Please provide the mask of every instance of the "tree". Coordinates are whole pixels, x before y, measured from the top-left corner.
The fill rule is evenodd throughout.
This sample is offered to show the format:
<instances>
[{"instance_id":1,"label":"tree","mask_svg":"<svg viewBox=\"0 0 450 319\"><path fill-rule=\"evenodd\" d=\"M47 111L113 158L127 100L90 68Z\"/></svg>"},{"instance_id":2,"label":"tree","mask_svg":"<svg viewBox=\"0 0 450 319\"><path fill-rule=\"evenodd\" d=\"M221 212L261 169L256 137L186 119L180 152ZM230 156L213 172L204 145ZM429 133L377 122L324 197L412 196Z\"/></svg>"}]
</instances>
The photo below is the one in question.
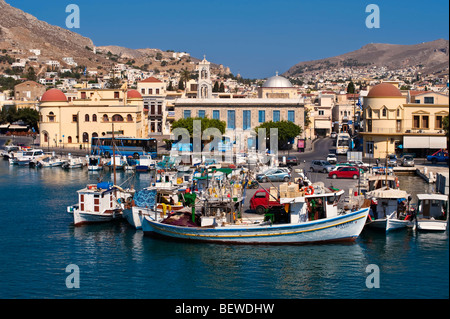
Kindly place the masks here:
<instances>
[{"instance_id":1,"label":"tree","mask_svg":"<svg viewBox=\"0 0 450 319\"><path fill-rule=\"evenodd\" d=\"M213 92L219 92L219 85L217 81L214 83L214 85L212 91Z\"/></svg>"},{"instance_id":2,"label":"tree","mask_svg":"<svg viewBox=\"0 0 450 319\"><path fill-rule=\"evenodd\" d=\"M167 91L174 91L175 90L173 86L172 81L170 81L168 87L167 86Z\"/></svg>"},{"instance_id":3,"label":"tree","mask_svg":"<svg viewBox=\"0 0 450 319\"><path fill-rule=\"evenodd\" d=\"M120 78L113 77L108 80L106 84L106 87L110 89L117 89L121 88L122 85L121 80Z\"/></svg>"},{"instance_id":4,"label":"tree","mask_svg":"<svg viewBox=\"0 0 450 319\"><path fill-rule=\"evenodd\" d=\"M353 82L351 80L347 87L347 93L349 93L354 94L355 92L355 86Z\"/></svg>"},{"instance_id":5,"label":"tree","mask_svg":"<svg viewBox=\"0 0 450 319\"><path fill-rule=\"evenodd\" d=\"M225 89L223 81L220 85L219 90L219 92L225 92Z\"/></svg>"},{"instance_id":6,"label":"tree","mask_svg":"<svg viewBox=\"0 0 450 319\"><path fill-rule=\"evenodd\" d=\"M180 81L184 82L184 88L188 87L187 86L187 82L191 79L191 72L186 68L185 68L181 70L180 79Z\"/></svg>"},{"instance_id":7,"label":"tree","mask_svg":"<svg viewBox=\"0 0 450 319\"><path fill-rule=\"evenodd\" d=\"M278 143L279 149L286 149L288 145L288 141L289 143L303 132L303 128L290 121L281 121L277 122L269 121L271 122L266 122L255 128L256 133L257 135L260 128L266 128L266 138L270 138L270 128L278 129Z\"/></svg>"},{"instance_id":8,"label":"tree","mask_svg":"<svg viewBox=\"0 0 450 319\"><path fill-rule=\"evenodd\" d=\"M185 89L183 81L180 80L178 83L178 89L180 90L184 90Z\"/></svg>"},{"instance_id":9,"label":"tree","mask_svg":"<svg viewBox=\"0 0 450 319\"><path fill-rule=\"evenodd\" d=\"M201 130L203 131L207 129L208 128L217 128L222 133L220 134L224 134L226 129L226 123L225 121L221 121L217 119L210 119L206 117L202 118L194 118L188 117L190 118L183 118L173 122L172 126L172 130L176 128L183 128L187 129L189 133L191 138L192 138L193 134L193 126L194 120L200 120L201 122Z\"/></svg>"},{"instance_id":10,"label":"tree","mask_svg":"<svg viewBox=\"0 0 450 319\"><path fill-rule=\"evenodd\" d=\"M28 69L28 72L26 74L26 78L30 81L36 81L37 78L34 68L30 66Z\"/></svg>"}]
</instances>

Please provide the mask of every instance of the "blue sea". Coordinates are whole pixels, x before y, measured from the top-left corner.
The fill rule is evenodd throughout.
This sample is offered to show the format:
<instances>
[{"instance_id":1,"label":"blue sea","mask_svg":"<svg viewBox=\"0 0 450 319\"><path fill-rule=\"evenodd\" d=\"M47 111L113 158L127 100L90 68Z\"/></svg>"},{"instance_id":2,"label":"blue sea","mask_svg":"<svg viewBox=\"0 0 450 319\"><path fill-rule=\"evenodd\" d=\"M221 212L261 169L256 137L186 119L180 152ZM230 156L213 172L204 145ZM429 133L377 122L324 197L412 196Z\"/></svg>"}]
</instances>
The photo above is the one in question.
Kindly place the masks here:
<instances>
[{"instance_id":1,"label":"blue sea","mask_svg":"<svg viewBox=\"0 0 450 319\"><path fill-rule=\"evenodd\" d=\"M145 237L141 231L136 231L124 221L108 224L74 227L72 217L66 211L66 207L77 202L77 191L89 183L96 183L101 175L104 181L111 179L109 174L90 173L85 170L64 171L60 168L35 169L9 166L8 162L0 160L0 299L213 299L398 299L449 299L449 233L415 233L409 230L387 234L365 230L355 243L294 246L242 246L175 242ZM79 288L68 288L66 281L72 273L65 268L75 264L79 271ZM402 177L401 185L409 185L417 191L422 191L429 187L416 177ZM137 174L134 180L136 189L147 186L150 181L149 174ZM118 185L130 177L130 173L122 172L118 174Z\"/></svg>"}]
</instances>

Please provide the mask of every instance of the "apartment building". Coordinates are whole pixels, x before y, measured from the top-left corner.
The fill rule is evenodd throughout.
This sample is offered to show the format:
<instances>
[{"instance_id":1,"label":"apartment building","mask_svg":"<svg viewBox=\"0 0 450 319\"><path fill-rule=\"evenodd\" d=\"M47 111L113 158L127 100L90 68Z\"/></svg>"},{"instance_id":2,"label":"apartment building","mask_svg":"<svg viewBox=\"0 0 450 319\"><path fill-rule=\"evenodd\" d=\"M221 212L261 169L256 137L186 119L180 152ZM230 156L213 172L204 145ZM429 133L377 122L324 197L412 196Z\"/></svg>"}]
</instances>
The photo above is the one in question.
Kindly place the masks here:
<instances>
[{"instance_id":1,"label":"apartment building","mask_svg":"<svg viewBox=\"0 0 450 319\"><path fill-rule=\"evenodd\" d=\"M364 100L363 114L365 131L361 133L364 143L364 155L376 158L384 158L389 154L413 153L417 156L422 157L437 150L447 147L446 137L442 125L443 118L449 114L449 106L448 97L436 92L423 93L415 97L413 103L407 101L408 96L403 95L398 88L391 84L382 83L373 87Z\"/></svg>"},{"instance_id":2,"label":"apartment building","mask_svg":"<svg viewBox=\"0 0 450 319\"><path fill-rule=\"evenodd\" d=\"M112 133L112 123L114 123L114 131L121 135L132 137L142 137L147 136L148 128L147 118L144 114L143 99L140 93L135 90L126 91L111 89L96 90L92 89L82 89L77 92L76 99L73 95L70 102L64 93L57 89L50 89L42 96L40 106L40 120L39 124L41 145L50 147L57 146L76 147L81 146L88 149L92 137L103 136Z\"/></svg>"}]
</instances>

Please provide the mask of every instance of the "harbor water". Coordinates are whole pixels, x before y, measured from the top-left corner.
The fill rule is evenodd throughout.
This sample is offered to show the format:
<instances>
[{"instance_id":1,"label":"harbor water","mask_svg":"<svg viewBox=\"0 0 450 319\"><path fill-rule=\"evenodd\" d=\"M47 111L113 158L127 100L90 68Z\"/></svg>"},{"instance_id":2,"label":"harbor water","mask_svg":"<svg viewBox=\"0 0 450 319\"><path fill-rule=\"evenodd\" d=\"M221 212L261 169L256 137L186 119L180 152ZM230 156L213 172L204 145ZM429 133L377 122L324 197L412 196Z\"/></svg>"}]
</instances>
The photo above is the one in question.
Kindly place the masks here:
<instances>
[{"instance_id":1,"label":"harbor water","mask_svg":"<svg viewBox=\"0 0 450 319\"><path fill-rule=\"evenodd\" d=\"M96 183L101 175L104 181L110 180L110 174L89 173L85 169L66 171L60 168L33 169L26 167L14 167L2 160L0 164L0 298L7 299L13 298L78 299L92 298L135 299L311 299L315 298L342 299L410 298L449 299L449 233L415 233L409 229L386 234L365 229L355 243L289 246L259 246L183 243L144 237L142 231L135 230L124 221L107 224L74 227L72 215L67 214L66 207L77 202L77 191L89 183ZM413 194L430 191L431 187L415 176L400 176L400 185ZM79 270L79 287L72 288L65 284L71 272L66 268L75 264ZM150 174L136 174L134 188L139 189L149 185ZM374 265L379 269L378 288L369 284ZM126 172L119 172L117 183L125 181L130 175Z\"/></svg>"}]
</instances>

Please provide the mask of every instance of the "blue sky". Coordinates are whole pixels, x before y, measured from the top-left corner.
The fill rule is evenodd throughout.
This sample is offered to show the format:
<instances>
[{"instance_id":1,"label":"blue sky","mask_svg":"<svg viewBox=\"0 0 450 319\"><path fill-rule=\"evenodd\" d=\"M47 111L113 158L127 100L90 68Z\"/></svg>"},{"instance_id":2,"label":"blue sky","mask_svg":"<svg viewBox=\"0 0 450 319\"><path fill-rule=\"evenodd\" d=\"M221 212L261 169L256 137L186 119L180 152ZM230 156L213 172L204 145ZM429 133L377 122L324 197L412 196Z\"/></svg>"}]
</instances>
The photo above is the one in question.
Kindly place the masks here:
<instances>
[{"instance_id":1,"label":"blue sky","mask_svg":"<svg viewBox=\"0 0 450 319\"><path fill-rule=\"evenodd\" d=\"M234 74L240 73L243 77L262 78L274 75L276 71L282 73L298 62L330 57L355 50L369 43L414 44L435 40L440 38L449 39L449 0L432 0L427 2L415 0L372 0L368 1L352 0L317 0L313 1L297 0L200 0L142 1L95 0L6 0L6 2L51 24L66 28L66 6L73 3L81 8L81 28L72 30L92 39L95 45L117 45L132 48L154 48L189 52L192 56L200 58L205 54L209 61L229 66ZM368 29L365 24L366 18L369 14L365 12L366 6L372 3L380 7L380 29Z\"/></svg>"}]
</instances>

